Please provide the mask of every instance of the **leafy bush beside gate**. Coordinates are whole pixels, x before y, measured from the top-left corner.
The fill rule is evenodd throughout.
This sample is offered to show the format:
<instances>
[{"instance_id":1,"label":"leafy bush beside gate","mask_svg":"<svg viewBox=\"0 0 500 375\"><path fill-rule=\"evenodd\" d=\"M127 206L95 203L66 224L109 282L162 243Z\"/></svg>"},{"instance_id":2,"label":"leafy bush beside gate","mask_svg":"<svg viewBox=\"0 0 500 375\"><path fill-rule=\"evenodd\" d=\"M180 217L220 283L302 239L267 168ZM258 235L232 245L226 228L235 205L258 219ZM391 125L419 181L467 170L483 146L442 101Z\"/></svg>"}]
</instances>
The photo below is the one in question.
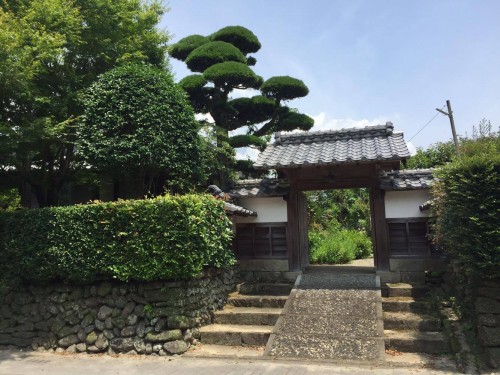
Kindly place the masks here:
<instances>
[{"instance_id":1,"label":"leafy bush beside gate","mask_svg":"<svg viewBox=\"0 0 500 375\"><path fill-rule=\"evenodd\" d=\"M133 280L147 281L163 279L186 279L197 276L204 267L225 267L235 263L230 247L232 235L230 223L225 214L222 203L204 195L167 196L152 199L123 201L16 211L10 212L0 212L0 277L5 280L18 279L25 281L36 281L63 280L75 282L84 282L106 279Z\"/></svg>"},{"instance_id":2,"label":"leafy bush beside gate","mask_svg":"<svg viewBox=\"0 0 500 375\"><path fill-rule=\"evenodd\" d=\"M473 273L479 273L486 277L500 277L500 138L498 134L484 136L474 140L468 140L462 144L462 156L441 168L436 172L439 182L433 190L435 202L436 225L436 241L443 246L445 250L457 259Z\"/></svg>"}]
</instances>

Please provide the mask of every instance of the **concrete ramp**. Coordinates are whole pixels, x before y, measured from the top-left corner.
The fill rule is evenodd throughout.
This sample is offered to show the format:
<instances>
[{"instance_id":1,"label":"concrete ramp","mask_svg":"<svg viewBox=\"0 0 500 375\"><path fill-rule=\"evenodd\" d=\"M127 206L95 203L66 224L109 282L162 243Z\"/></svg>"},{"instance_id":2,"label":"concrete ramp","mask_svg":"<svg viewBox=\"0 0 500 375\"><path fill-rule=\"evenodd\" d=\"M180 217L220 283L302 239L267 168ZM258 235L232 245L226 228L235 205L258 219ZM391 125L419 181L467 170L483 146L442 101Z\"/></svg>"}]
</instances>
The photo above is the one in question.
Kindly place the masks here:
<instances>
[{"instance_id":1,"label":"concrete ramp","mask_svg":"<svg viewBox=\"0 0 500 375\"><path fill-rule=\"evenodd\" d=\"M274 328L266 347L265 355L280 357L379 361L384 359L384 350L383 327L380 282L374 272L363 273L364 270L345 272L336 272L336 267L322 267L318 269L312 268L299 277Z\"/></svg>"}]
</instances>

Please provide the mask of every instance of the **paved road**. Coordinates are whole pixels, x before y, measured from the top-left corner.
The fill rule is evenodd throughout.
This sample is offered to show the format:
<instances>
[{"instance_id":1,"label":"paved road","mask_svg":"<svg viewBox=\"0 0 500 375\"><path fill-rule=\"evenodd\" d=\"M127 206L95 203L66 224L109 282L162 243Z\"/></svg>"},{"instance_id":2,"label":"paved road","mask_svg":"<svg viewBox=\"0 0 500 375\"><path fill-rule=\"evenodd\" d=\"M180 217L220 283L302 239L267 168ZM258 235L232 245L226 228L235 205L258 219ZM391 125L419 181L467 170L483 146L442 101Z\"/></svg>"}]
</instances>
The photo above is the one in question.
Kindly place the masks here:
<instances>
[{"instance_id":1,"label":"paved road","mask_svg":"<svg viewBox=\"0 0 500 375\"><path fill-rule=\"evenodd\" d=\"M259 375L263 374L282 375L325 374L340 374L363 375L368 374L383 375L398 375L453 374L447 370L432 370L421 367L403 368L395 368L379 366L353 365L312 362L288 361L229 359L170 357L118 356L120 357L81 355L73 355L27 352L0 351L0 375L23 375L27 374L46 375L149 375Z\"/></svg>"}]
</instances>

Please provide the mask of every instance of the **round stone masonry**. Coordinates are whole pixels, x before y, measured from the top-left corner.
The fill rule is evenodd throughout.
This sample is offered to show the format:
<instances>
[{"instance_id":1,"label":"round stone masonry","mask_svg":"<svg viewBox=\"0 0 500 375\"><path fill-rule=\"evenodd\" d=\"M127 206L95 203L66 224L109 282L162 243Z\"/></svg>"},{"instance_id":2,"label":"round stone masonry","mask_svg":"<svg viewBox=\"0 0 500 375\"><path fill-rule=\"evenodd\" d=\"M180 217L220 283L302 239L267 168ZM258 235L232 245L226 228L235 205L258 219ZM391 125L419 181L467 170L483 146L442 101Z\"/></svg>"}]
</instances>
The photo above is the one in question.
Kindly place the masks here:
<instances>
[{"instance_id":1,"label":"round stone masonry","mask_svg":"<svg viewBox=\"0 0 500 375\"><path fill-rule=\"evenodd\" d=\"M143 283L133 282L112 282L106 281L89 285L54 284L45 286L37 285L21 286L0 292L0 347L8 347L31 348L35 350L53 350L75 353L113 353L172 355L184 353L199 337L198 327L205 323L210 322L214 311L222 307L235 285L235 271L231 269L218 272L209 272L198 278L187 281L164 281Z\"/></svg>"}]
</instances>

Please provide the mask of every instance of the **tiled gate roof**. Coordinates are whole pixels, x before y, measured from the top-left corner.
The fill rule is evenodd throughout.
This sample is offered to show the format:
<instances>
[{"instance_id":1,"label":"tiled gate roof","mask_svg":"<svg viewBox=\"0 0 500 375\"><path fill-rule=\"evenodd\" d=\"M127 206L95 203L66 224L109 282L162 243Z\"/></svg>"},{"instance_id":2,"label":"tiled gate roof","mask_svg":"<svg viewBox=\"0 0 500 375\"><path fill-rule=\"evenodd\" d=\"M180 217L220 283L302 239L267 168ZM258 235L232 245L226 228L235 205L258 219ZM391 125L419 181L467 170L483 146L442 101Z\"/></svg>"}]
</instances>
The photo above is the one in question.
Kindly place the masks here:
<instances>
[{"instance_id":1,"label":"tiled gate roof","mask_svg":"<svg viewBox=\"0 0 500 375\"><path fill-rule=\"evenodd\" d=\"M346 129L336 131L289 133L291 134L276 133L274 144L268 146L265 151L261 153L254 165L255 169L268 169L291 168L302 166L333 165L375 161L396 161L409 158L410 154L403 137L403 132L393 132L393 124L389 122L384 125Z\"/></svg>"}]
</instances>

